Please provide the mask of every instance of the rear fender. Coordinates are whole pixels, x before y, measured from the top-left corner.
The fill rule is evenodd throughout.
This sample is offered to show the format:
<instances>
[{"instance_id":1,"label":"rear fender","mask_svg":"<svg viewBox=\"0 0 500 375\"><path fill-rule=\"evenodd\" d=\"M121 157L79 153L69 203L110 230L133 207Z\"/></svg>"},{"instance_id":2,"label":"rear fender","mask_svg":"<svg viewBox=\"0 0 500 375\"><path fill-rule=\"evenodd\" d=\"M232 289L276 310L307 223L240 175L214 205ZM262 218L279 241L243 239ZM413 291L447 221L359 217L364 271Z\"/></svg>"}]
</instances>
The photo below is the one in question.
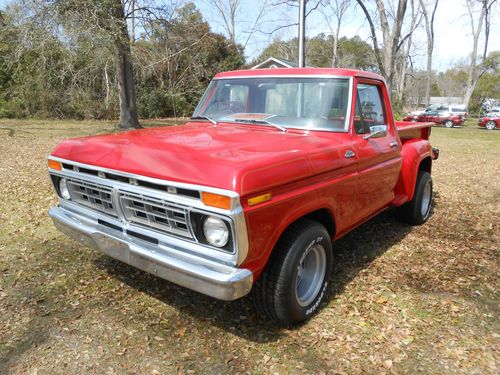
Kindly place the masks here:
<instances>
[{"instance_id":1,"label":"rear fender","mask_svg":"<svg viewBox=\"0 0 500 375\"><path fill-rule=\"evenodd\" d=\"M402 165L400 175L395 190L396 201L395 204L400 205L413 199L414 192L419 169L423 168L429 172L431 172L432 162L432 149L430 144L427 140L419 139L410 139L403 142L401 153L402 159Z\"/></svg>"}]
</instances>

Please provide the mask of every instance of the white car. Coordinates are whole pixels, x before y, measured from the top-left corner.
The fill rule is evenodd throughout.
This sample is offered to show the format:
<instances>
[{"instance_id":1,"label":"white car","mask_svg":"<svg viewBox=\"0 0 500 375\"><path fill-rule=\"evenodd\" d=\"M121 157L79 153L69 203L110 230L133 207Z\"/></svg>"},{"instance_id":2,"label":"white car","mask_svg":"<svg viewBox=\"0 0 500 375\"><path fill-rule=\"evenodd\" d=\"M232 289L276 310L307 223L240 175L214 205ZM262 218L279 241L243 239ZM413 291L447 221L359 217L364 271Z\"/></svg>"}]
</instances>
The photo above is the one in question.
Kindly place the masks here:
<instances>
[{"instance_id":1,"label":"white car","mask_svg":"<svg viewBox=\"0 0 500 375\"><path fill-rule=\"evenodd\" d=\"M429 106L424 110L419 110L411 112L410 111L410 115L418 116L426 113L435 111L442 112L448 112L452 115L460 115L465 118L468 116L467 109L464 105L457 105L437 104L433 104Z\"/></svg>"}]
</instances>

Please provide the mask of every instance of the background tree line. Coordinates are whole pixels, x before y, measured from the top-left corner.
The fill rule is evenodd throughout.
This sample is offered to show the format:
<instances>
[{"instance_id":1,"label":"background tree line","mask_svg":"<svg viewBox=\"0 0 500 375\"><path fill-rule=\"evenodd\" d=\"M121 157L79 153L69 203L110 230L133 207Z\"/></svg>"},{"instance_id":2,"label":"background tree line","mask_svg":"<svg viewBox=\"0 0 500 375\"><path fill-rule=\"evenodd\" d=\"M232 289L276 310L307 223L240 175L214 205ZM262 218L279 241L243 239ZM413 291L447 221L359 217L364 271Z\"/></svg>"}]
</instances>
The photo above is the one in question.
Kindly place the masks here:
<instances>
[{"instance_id":1,"label":"background tree line","mask_svg":"<svg viewBox=\"0 0 500 375\"><path fill-rule=\"evenodd\" d=\"M196 5L186 1L132 0L13 0L0 15L0 117L24 117L120 119L120 127L139 127L139 118L189 116L209 81L217 72L251 66L271 56L296 61L298 53L297 38L280 35L281 30L295 30L298 0L256 0L251 4L256 10L249 12L247 3L240 0L203 0L205 6L212 10L212 20L222 25L223 34L215 33ZM400 110L416 104L428 103L430 96L464 96L471 111L477 110L486 97L500 97L500 51L488 51L488 41L495 0L462 0L473 40L471 45L463 47L471 52L469 58L455 64L445 72L437 72L433 67L435 15L440 0L307 0L307 20L321 20L325 31L306 40L306 63L310 66L356 68L382 73L391 87L393 103ZM343 27L351 21L349 12L355 8L370 32L370 39L340 37ZM245 52L259 34L272 39L257 57L246 61ZM414 60L423 50L426 55L426 67L415 68ZM287 17L271 21L266 16L279 8ZM416 30L423 30L426 39L424 44L415 37Z\"/></svg>"},{"instance_id":2,"label":"background tree line","mask_svg":"<svg viewBox=\"0 0 500 375\"><path fill-rule=\"evenodd\" d=\"M0 117L37 117L110 119L120 117L120 90L119 80L123 80L124 72L118 72L124 64L117 51L123 41L113 41L121 25L106 25L107 20L113 19L113 1L103 1L99 7L75 0L73 5L67 2L18 1L0 15ZM159 9L147 4L149 15L143 19L141 35L135 40L125 42L130 48L130 57L133 68L133 79L138 115L143 118L157 117L186 116L190 114L211 78L218 72L242 67L245 61L242 47L234 44L224 36L213 32L194 4L188 3L176 8Z\"/></svg>"}]
</instances>

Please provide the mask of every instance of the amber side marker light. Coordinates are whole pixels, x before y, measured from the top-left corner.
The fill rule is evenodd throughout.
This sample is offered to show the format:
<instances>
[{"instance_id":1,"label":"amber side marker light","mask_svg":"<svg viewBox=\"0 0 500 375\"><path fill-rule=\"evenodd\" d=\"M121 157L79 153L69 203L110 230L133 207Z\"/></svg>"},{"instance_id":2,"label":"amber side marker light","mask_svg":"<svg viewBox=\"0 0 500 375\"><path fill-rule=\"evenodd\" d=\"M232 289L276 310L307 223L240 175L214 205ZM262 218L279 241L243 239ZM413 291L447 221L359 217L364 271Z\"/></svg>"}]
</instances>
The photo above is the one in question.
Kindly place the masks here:
<instances>
[{"instance_id":1,"label":"amber side marker light","mask_svg":"<svg viewBox=\"0 0 500 375\"><path fill-rule=\"evenodd\" d=\"M230 209L231 207L231 198L227 196L211 193L206 192L202 192L202 201L205 205L213 207L215 207L223 209Z\"/></svg>"},{"instance_id":2,"label":"amber side marker light","mask_svg":"<svg viewBox=\"0 0 500 375\"><path fill-rule=\"evenodd\" d=\"M271 193L267 193L265 194L264 194L251 198L248 199L248 205L251 206L258 205L256 204L262 203L268 201L272 198L272 194Z\"/></svg>"},{"instance_id":3,"label":"amber side marker light","mask_svg":"<svg viewBox=\"0 0 500 375\"><path fill-rule=\"evenodd\" d=\"M61 171L62 169L62 164L60 162L50 159L48 159L48 167L52 169Z\"/></svg>"}]
</instances>

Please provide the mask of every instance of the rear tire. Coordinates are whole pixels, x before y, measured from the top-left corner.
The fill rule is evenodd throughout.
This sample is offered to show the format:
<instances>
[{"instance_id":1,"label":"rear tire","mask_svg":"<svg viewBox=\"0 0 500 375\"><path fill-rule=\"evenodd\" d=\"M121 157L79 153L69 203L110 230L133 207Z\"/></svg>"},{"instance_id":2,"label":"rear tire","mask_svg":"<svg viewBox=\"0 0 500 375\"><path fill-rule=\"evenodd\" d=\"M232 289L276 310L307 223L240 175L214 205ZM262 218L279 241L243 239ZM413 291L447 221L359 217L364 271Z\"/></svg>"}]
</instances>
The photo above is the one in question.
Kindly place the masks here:
<instances>
[{"instance_id":1,"label":"rear tire","mask_svg":"<svg viewBox=\"0 0 500 375\"><path fill-rule=\"evenodd\" d=\"M397 208L397 217L401 220L412 225L420 225L426 222L429 217L432 203L433 190L432 179L429 172L419 171L416 183L414 196L412 200Z\"/></svg>"},{"instance_id":2,"label":"rear tire","mask_svg":"<svg viewBox=\"0 0 500 375\"><path fill-rule=\"evenodd\" d=\"M449 120L447 121L446 121L444 125L445 125L446 128L453 128L454 126L454 125L453 121Z\"/></svg>"},{"instance_id":3,"label":"rear tire","mask_svg":"<svg viewBox=\"0 0 500 375\"><path fill-rule=\"evenodd\" d=\"M322 301L325 296L332 264L332 244L329 234L323 225L310 220L300 220L290 226L282 236L275 247L263 273L253 288L253 298L257 309L268 317L284 325L296 324L309 318L317 312Z\"/></svg>"},{"instance_id":4,"label":"rear tire","mask_svg":"<svg viewBox=\"0 0 500 375\"><path fill-rule=\"evenodd\" d=\"M496 125L494 121L488 121L485 126L487 130L494 130L496 127Z\"/></svg>"}]
</instances>

